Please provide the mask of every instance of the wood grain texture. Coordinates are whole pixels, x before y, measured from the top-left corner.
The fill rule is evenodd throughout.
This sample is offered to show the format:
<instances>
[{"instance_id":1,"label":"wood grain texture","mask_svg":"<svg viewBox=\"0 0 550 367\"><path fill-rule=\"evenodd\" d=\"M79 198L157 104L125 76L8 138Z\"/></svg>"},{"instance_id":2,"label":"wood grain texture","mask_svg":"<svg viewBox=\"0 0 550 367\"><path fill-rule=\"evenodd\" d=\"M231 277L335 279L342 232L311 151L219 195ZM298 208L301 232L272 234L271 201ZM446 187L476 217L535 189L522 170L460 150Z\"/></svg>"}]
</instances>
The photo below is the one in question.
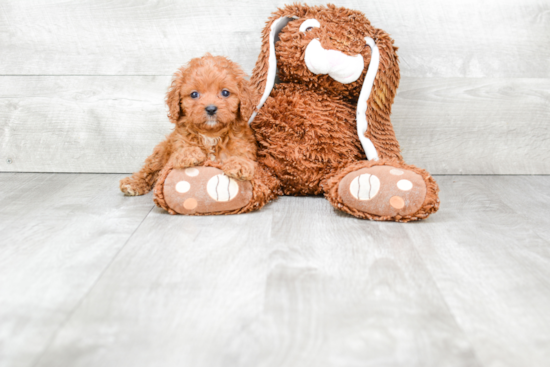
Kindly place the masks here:
<instances>
[{"instance_id":1,"label":"wood grain texture","mask_svg":"<svg viewBox=\"0 0 550 367\"><path fill-rule=\"evenodd\" d=\"M169 76L127 76L123 77L47 76L29 77L0 77L0 171L39 172L133 172L140 168L144 160L171 129L164 103L164 94L170 81ZM406 162L425 168L433 174L550 174L550 130L547 125L550 118L550 79L420 78L403 78L393 109L392 121Z\"/></svg>"},{"instance_id":2,"label":"wood grain texture","mask_svg":"<svg viewBox=\"0 0 550 367\"><path fill-rule=\"evenodd\" d=\"M170 77L74 77L0 77L3 82L0 94L1 147L2 159L0 164L3 171L74 172L129 172L137 170L155 146L170 132L171 126L166 115L164 94L170 82Z\"/></svg>"},{"instance_id":3,"label":"wood grain texture","mask_svg":"<svg viewBox=\"0 0 550 367\"><path fill-rule=\"evenodd\" d=\"M0 174L0 326L0 366L32 366L46 348L56 333L103 272L153 206L150 198L138 198L132 201L126 200L117 189L118 175L32 174Z\"/></svg>"},{"instance_id":4,"label":"wood grain texture","mask_svg":"<svg viewBox=\"0 0 550 367\"><path fill-rule=\"evenodd\" d=\"M337 211L324 199L312 197L294 198L284 197L272 205L274 212L269 259L270 270L267 276L263 313L250 328L246 338L256 346L245 361L247 366L357 366L376 365L399 366L479 366L478 361L461 329L457 325L426 268L403 228L395 223L366 222Z\"/></svg>"},{"instance_id":5,"label":"wood grain texture","mask_svg":"<svg viewBox=\"0 0 550 367\"><path fill-rule=\"evenodd\" d=\"M241 353L249 353L239 339L253 320L262 313L265 290L266 254L269 250L272 214L269 210L244 215L200 217L173 216L155 207L120 254L103 276L101 284L97 284L53 341L49 349L35 366L56 366L60 364L74 366L113 366L117 365L150 366L216 366L237 365Z\"/></svg>"},{"instance_id":6,"label":"wood grain texture","mask_svg":"<svg viewBox=\"0 0 550 367\"><path fill-rule=\"evenodd\" d=\"M38 362L36 366L106 366L126 364L134 366L362 366L366 365L423 366L478 366L478 362L462 331L457 325L423 263L401 227L392 223L371 223L337 214L325 200L320 198L282 198L259 212L231 217L193 217L171 216L157 208L150 214L67 323Z\"/></svg>"},{"instance_id":7,"label":"wood grain texture","mask_svg":"<svg viewBox=\"0 0 550 367\"><path fill-rule=\"evenodd\" d=\"M137 1L115 2L104 0L99 1L5 0L0 5L0 43L2 47L0 74L5 75L170 75L177 66L206 52L225 55L242 65L246 71L251 72L260 48L260 32L271 13L287 2L282 0L228 2L220 0L197 1ZM338 5L363 11L374 25L389 32L400 48L401 68L404 76L417 77L550 77L550 50L547 46L550 42L550 3L545 0L492 0L480 2L476 0L449 1L439 0L365 2L357 0L341 0ZM324 0L307 1L310 5L325 4Z\"/></svg>"},{"instance_id":8,"label":"wood grain texture","mask_svg":"<svg viewBox=\"0 0 550 367\"><path fill-rule=\"evenodd\" d=\"M450 309L472 344L481 364L485 366L547 366L550 358L550 245L548 238L544 239L540 232L547 234L548 223L539 222L532 217L549 214L547 201L531 212L534 196L540 201L548 200L547 189L550 182L550 177L471 177L446 176L438 178L441 188L442 210L421 226L405 226L406 230L427 266Z\"/></svg>"},{"instance_id":9,"label":"wood grain texture","mask_svg":"<svg viewBox=\"0 0 550 367\"><path fill-rule=\"evenodd\" d=\"M550 356L550 245L547 228L548 211L550 176L439 176L442 209L424 222L405 224L362 221L334 210L322 197L282 197L258 212L235 216L205 217L171 216L152 205L152 196L122 197L116 184L121 175L47 174L0 173L0 325L0 363L4 367L205 366L295 367L310 366L417 366L546 367Z\"/></svg>"},{"instance_id":10,"label":"wood grain texture","mask_svg":"<svg viewBox=\"0 0 550 367\"><path fill-rule=\"evenodd\" d=\"M502 201L525 219L529 226L535 233L546 241L550 243L550 193L548 189L550 188L550 176L515 176L513 177L499 178L491 181L492 193L498 196L498 199ZM517 195L517 188L521 188L521 195Z\"/></svg>"},{"instance_id":11,"label":"wood grain texture","mask_svg":"<svg viewBox=\"0 0 550 367\"><path fill-rule=\"evenodd\" d=\"M531 79L421 78L406 78L402 82L394 105L392 119L405 161L424 168L434 174L550 174L550 127L550 79Z\"/></svg>"}]
</instances>

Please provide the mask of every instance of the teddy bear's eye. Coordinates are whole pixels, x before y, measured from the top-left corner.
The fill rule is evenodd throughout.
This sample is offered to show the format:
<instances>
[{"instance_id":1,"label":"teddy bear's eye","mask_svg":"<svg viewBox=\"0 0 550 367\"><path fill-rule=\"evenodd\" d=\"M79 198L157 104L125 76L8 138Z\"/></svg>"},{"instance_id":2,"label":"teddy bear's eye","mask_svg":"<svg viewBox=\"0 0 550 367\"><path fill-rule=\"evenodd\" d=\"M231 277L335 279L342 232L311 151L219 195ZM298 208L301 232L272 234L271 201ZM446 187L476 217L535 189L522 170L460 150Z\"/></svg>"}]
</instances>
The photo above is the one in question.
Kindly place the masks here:
<instances>
[{"instance_id":1,"label":"teddy bear's eye","mask_svg":"<svg viewBox=\"0 0 550 367\"><path fill-rule=\"evenodd\" d=\"M230 93L228 90L224 89L221 93L222 93L222 96L227 97L231 94Z\"/></svg>"},{"instance_id":2,"label":"teddy bear's eye","mask_svg":"<svg viewBox=\"0 0 550 367\"><path fill-rule=\"evenodd\" d=\"M319 21L315 19L306 19L300 26L299 31L302 32L309 32L313 30L315 28L319 28L321 25Z\"/></svg>"},{"instance_id":3,"label":"teddy bear's eye","mask_svg":"<svg viewBox=\"0 0 550 367\"><path fill-rule=\"evenodd\" d=\"M190 94L191 98L195 99L199 97L199 93L195 91L194 91Z\"/></svg>"}]
</instances>

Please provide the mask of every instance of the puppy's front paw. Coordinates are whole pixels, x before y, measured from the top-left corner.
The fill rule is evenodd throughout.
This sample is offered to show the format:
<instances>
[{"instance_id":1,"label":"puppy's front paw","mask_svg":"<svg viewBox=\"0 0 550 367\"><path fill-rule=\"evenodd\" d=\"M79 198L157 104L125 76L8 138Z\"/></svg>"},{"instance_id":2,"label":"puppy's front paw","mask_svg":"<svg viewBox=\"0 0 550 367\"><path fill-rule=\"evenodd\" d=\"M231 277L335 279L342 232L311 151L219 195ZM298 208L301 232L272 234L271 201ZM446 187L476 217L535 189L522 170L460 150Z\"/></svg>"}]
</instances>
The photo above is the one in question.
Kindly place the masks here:
<instances>
[{"instance_id":1,"label":"puppy's front paw","mask_svg":"<svg viewBox=\"0 0 550 367\"><path fill-rule=\"evenodd\" d=\"M139 180L132 177L126 177L120 181L120 190L127 196L136 196L143 195L150 191L149 185L145 182Z\"/></svg>"},{"instance_id":2,"label":"puppy's front paw","mask_svg":"<svg viewBox=\"0 0 550 367\"><path fill-rule=\"evenodd\" d=\"M207 157L202 151L201 149L195 147L193 148L187 148L177 152L172 155L171 161L173 168L185 168L199 165L205 161Z\"/></svg>"},{"instance_id":3,"label":"puppy's front paw","mask_svg":"<svg viewBox=\"0 0 550 367\"><path fill-rule=\"evenodd\" d=\"M254 177L254 173L255 163L247 158L239 157L231 157L223 164L222 168L223 172L228 176L240 180L250 180Z\"/></svg>"}]
</instances>

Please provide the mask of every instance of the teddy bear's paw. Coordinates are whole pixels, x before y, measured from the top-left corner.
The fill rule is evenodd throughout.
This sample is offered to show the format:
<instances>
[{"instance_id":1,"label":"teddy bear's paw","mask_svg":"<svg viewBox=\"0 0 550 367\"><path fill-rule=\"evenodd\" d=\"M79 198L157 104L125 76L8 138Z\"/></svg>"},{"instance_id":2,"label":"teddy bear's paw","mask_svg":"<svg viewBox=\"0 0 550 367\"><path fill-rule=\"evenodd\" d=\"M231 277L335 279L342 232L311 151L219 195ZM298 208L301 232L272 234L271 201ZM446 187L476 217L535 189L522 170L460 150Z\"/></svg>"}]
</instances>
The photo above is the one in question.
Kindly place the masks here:
<instances>
[{"instance_id":1,"label":"teddy bear's paw","mask_svg":"<svg viewBox=\"0 0 550 367\"><path fill-rule=\"evenodd\" d=\"M410 170L384 165L356 170L346 175L339 184L338 191L343 203L351 208L374 216L387 217L402 217L416 213L422 206L426 197L426 184L422 176Z\"/></svg>"},{"instance_id":2,"label":"teddy bear's paw","mask_svg":"<svg viewBox=\"0 0 550 367\"><path fill-rule=\"evenodd\" d=\"M222 170L212 167L191 167L184 169L175 169L170 172L166 178L163 189L164 199L169 208L180 214L220 214L242 208L252 200L252 185L250 181L239 181L225 175Z\"/></svg>"}]
</instances>

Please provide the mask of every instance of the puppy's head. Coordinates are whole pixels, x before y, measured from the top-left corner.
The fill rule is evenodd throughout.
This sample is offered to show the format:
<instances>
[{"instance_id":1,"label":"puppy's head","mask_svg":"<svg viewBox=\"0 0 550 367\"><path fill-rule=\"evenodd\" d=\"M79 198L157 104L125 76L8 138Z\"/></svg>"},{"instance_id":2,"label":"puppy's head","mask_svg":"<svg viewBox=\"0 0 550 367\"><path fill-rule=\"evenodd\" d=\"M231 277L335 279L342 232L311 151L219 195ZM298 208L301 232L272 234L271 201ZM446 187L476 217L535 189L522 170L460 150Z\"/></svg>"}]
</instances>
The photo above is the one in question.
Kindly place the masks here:
<instances>
[{"instance_id":1,"label":"puppy's head","mask_svg":"<svg viewBox=\"0 0 550 367\"><path fill-rule=\"evenodd\" d=\"M245 78L245 74L237 64L224 57L207 54L200 58L193 59L185 66L181 68L175 73L166 99L169 110L168 118L178 126L183 126L196 133L215 136L228 129L245 123L253 112L252 94L249 82Z\"/></svg>"}]
</instances>

